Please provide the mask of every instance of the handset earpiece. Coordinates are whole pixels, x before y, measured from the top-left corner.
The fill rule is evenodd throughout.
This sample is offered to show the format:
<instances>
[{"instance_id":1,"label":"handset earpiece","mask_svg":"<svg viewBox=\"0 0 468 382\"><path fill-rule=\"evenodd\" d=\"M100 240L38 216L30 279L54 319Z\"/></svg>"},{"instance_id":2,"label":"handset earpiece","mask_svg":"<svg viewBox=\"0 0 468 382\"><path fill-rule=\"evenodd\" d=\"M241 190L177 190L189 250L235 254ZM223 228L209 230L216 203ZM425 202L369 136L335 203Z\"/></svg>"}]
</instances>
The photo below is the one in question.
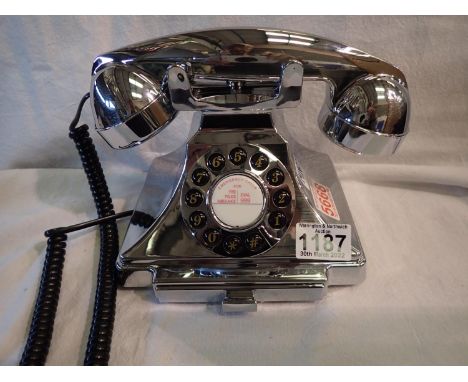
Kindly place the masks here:
<instances>
[{"instance_id":1,"label":"handset earpiece","mask_svg":"<svg viewBox=\"0 0 468 382\"><path fill-rule=\"evenodd\" d=\"M153 76L134 66L128 65L113 65L101 70L94 76L91 96L91 100L97 131L112 148L120 149L135 146L152 137L164 129L177 114L161 85Z\"/></svg>"}]
</instances>

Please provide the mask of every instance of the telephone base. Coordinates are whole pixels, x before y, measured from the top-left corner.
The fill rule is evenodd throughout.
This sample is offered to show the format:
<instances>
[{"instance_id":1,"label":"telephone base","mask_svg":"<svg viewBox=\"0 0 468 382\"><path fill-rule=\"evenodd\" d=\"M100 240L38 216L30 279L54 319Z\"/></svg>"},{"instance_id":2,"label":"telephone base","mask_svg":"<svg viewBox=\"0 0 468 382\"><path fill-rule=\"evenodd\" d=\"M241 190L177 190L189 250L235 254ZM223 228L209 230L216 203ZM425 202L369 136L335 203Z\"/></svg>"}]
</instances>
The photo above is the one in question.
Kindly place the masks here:
<instances>
[{"instance_id":1,"label":"telephone base","mask_svg":"<svg viewBox=\"0 0 468 382\"><path fill-rule=\"evenodd\" d=\"M345 196L332 163L327 155L297 147L293 150L277 132L268 114L265 126L261 126L262 118L254 117L258 128L226 127L222 117L217 117L206 122L185 147L166 156L157 158L152 165L133 215L144 214L156 217L149 228L140 227L132 218L117 263L123 287L153 287L158 302L203 303L221 304L222 312L255 311L258 302L314 301L323 297L329 286L357 284L364 279L366 261ZM229 230L214 215L211 202L219 184L235 184L240 178L247 185L266 183L271 169L280 169L284 176L280 186L271 187L267 184L262 191L264 198L263 207L266 211L249 227ZM305 259L296 257L296 224L301 222L328 224L336 223L351 225L351 258L345 261L330 261ZM205 169L213 153L226 159L223 172L209 171L210 182L194 186L196 170ZM332 216L321 210L313 190L316 185L322 185L328 190L337 216ZM269 167L250 174L246 167L259 152L269 155ZM241 206L236 204L222 218L227 219L242 219L251 212L258 203L238 214ZM243 167L229 163L229 154L236 148L242 148L247 158ZM278 190L287 190L290 197L288 207L280 208L271 201ZM283 229L272 229L271 215L280 210L287 219L290 207L289 222L283 224ZM253 232L266 245L261 252L249 253L248 239ZM233 236L238 237L243 249L235 254L225 253L229 250L224 244ZM192 208L188 196L195 188L206 200L206 205L202 203ZM206 233L214 230L213 226L220 234L219 245L208 245ZM205 219L200 230L189 218L195 213L201 213ZM247 124L244 118L240 126ZM227 190L222 195L231 195Z\"/></svg>"}]
</instances>

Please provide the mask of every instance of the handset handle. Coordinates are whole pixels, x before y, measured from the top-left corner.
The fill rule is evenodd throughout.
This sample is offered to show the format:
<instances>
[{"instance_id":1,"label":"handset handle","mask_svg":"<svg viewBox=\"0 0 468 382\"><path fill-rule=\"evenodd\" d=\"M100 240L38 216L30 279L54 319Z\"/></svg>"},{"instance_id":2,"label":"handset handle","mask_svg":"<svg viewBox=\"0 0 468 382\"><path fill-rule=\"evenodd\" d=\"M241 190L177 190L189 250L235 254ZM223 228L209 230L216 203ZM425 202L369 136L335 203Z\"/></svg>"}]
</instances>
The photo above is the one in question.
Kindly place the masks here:
<instances>
[{"instance_id":1,"label":"handset handle","mask_svg":"<svg viewBox=\"0 0 468 382\"><path fill-rule=\"evenodd\" d=\"M303 76L304 71L301 63L297 61L290 61L283 65L282 64L278 82L266 77L262 79L258 76L254 78L243 77L235 79L221 79L211 78L211 80L220 84L224 83L231 91L227 94L216 94L203 97L195 96L189 76L186 65L176 64L167 69L167 84L173 108L179 111L208 110L214 111L227 109L232 110L250 110L254 111L269 110L276 108L295 107L300 103L302 90ZM268 89L268 92L256 93L252 83L256 83L263 82L261 89Z\"/></svg>"}]
</instances>

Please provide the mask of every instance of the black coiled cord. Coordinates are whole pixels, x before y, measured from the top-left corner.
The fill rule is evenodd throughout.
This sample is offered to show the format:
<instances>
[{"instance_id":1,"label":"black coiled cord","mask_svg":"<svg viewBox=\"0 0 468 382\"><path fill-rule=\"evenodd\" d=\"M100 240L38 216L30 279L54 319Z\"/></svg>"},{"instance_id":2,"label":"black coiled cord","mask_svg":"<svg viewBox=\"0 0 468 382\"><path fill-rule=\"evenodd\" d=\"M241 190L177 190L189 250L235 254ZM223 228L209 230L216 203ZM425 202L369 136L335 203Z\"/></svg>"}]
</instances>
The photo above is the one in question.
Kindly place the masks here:
<instances>
[{"instance_id":1,"label":"black coiled cord","mask_svg":"<svg viewBox=\"0 0 468 382\"><path fill-rule=\"evenodd\" d=\"M81 100L76 114L70 125L69 136L74 141L82 162L95 203L98 215L98 219L66 227L61 227L49 230L45 232L48 242L40 285L26 345L19 365L44 365L49 351L60 292L63 266L65 260L67 233L98 225L100 225L100 255L93 318L90 330L84 364L89 365L107 365L109 360L115 312L117 278L115 263L119 248L118 232L116 223L116 219L133 216L130 223L148 228L155 221L153 217L141 211L127 211L115 214L112 201L98 156L91 138L89 134L87 125L77 126L84 105L89 96L88 92Z\"/></svg>"},{"instance_id":2,"label":"black coiled cord","mask_svg":"<svg viewBox=\"0 0 468 382\"><path fill-rule=\"evenodd\" d=\"M46 360L51 341L54 323L59 297L65 253L67 234L58 234L54 236L49 237L39 290L34 311L27 342L19 365L44 365Z\"/></svg>"},{"instance_id":3,"label":"black coiled cord","mask_svg":"<svg viewBox=\"0 0 468 382\"><path fill-rule=\"evenodd\" d=\"M118 252L118 235L117 226L114 219L104 223L100 227L100 237L101 241L99 266L93 318L89 335L84 365L108 365L114 320L117 281L115 263ZM46 360L52 336L54 323L60 291L67 235L51 231L45 232L49 237L42 277L27 342L19 365L43 365ZM98 156L86 125L76 127L84 104L89 97L88 92L81 100L76 114L70 126L69 136L74 141L79 153L91 190L99 218L115 215L112 201Z\"/></svg>"},{"instance_id":4,"label":"black coiled cord","mask_svg":"<svg viewBox=\"0 0 468 382\"><path fill-rule=\"evenodd\" d=\"M100 226L100 256L93 316L84 363L86 365L107 365L109 360L115 311L117 281L115 263L119 250L118 229L115 221L110 221ZM70 136L74 141L82 162L96 207L99 218L115 215L114 209L102 168L93 143L88 131L88 126L84 125L70 130Z\"/></svg>"}]
</instances>

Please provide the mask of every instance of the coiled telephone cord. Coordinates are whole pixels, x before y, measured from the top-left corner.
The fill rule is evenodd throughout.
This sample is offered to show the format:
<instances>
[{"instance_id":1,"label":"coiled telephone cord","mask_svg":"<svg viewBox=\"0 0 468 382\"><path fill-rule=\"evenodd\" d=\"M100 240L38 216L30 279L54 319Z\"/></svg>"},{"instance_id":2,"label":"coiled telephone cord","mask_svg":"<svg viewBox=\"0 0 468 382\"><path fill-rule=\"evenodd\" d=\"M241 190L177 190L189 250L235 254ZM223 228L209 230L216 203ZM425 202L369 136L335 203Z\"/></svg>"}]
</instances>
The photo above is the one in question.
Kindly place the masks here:
<instances>
[{"instance_id":1,"label":"coiled telephone cord","mask_svg":"<svg viewBox=\"0 0 468 382\"><path fill-rule=\"evenodd\" d=\"M115 220L100 225L100 252L95 300L93 316L84 363L86 365L107 365L109 360L115 310L117 280L115 272L115 263L119 249L118 231ZM79 153L95 204L99 218L115 215L113 204L99 159L86 125L70 129L70 136L74 142Z\"/></svg>"},{"instance_id":2,"label":"coiled telephone cord","mask_svg":"<svg viewBox=\"0 0 468 382\"><path fill-rule=\"evenodd\" d=\"M76 145L90 188L97 209L98 219L73 226L53 229L45 232L48 242L40 285L26 345L19 365L44 365L46 360L52 338L54 322L59 298L67 237L66 233L100 224L100 253L94 309L85 358L84 365L107 365L109 360L115 312L117 277L115 263L119 249L119 243L116 219L131 216L134 211L127 211L116 215L101 165L87 125L77 126L84 104L89 97L88 92L80 102L76 115L70 125L69 135ZM132 223L148 227L154 220L150 216L143 213L133 213Z\"/></svg>"},{"instance_id":3,"label":"coiled telephone cord","mask_svg":"<svg viewBox=\"0 0 468 382\"><path fill-rule=\"evenodd\" d=\"M45 259L40 284L27 341L20 363L20 365L44 365L49 349L52 336L54 321L58 303L61 284L63 266L65 257L65 251L67 235L63 234L59 234L48 239Z\"/></svg>"}]
</instances>

